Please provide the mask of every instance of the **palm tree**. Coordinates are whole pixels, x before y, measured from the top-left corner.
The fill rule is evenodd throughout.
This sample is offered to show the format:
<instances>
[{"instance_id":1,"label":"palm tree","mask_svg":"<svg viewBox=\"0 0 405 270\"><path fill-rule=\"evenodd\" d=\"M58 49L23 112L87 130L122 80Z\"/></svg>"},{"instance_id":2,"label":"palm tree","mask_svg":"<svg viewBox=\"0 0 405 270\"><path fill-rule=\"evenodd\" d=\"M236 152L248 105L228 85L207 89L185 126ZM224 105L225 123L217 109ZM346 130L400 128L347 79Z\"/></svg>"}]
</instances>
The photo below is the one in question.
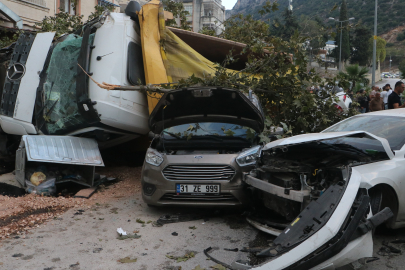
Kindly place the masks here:
<instances>
[{"instance_id":1,"label":"palm tree","mask_svg":"<svg viewBox=\"0 0 405 270\"><path fill-rule=\"evenodd\" d=\"M365 78L368 72L368 68L366 67L361 67L357 64L354 65L350 65L345 67L346 72L340 72L340 75L344 77L352 83L351 87L351 91L356 85L356 83L362 83L366 85L369 83L369 79Z\"/></svg>"}]
</instances>

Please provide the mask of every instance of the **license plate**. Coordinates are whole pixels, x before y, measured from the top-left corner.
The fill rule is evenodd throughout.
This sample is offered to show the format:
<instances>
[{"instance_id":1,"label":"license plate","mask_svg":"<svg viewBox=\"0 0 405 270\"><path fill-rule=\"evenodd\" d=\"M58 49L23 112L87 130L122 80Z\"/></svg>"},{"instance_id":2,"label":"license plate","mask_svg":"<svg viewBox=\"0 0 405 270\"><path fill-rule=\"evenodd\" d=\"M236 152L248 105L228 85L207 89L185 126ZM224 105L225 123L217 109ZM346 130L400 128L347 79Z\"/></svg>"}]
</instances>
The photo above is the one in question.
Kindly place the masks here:
<instances>
[{"instance_id":1,"label":"license plate","mask_svg":"<svg viewBox=\"0 0 405 270\"><path fill-rule=\"evenodd\" d=\"M192 184L177 184L176 186L176 190L178 194L182 193L195 194L202 194L200 195L207 194L219 194L220 192L220 185L216 184L212 185Z\"/></svg>"}]
</instances>

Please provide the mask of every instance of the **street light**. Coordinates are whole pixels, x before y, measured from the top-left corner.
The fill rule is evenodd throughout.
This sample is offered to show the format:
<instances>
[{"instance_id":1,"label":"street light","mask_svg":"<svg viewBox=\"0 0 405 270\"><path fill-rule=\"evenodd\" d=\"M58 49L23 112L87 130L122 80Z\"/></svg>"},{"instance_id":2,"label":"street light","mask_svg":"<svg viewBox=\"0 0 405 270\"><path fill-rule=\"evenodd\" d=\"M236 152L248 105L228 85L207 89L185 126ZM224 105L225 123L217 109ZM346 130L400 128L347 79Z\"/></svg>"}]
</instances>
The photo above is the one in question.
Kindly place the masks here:
<instances>
[{"instance_id":1,"label":"street light","mask_svg":"<svg viewBox=\"0 0 405 270\"><path fill-rule=\"evenodd\" d=\"M340 49L339 62L339 71L341 71L341 67L342 65L341 60L342 62L341 58L342 50L342 37L343 23L346 22L356 19L354 17L350 18L349 19L344 21L340 21L332 17L329 17L329 20L333 20L337 22L337 23L341 23L341 27L340 42L340 47L339 45Z\"/></svg>"}]
</instances>

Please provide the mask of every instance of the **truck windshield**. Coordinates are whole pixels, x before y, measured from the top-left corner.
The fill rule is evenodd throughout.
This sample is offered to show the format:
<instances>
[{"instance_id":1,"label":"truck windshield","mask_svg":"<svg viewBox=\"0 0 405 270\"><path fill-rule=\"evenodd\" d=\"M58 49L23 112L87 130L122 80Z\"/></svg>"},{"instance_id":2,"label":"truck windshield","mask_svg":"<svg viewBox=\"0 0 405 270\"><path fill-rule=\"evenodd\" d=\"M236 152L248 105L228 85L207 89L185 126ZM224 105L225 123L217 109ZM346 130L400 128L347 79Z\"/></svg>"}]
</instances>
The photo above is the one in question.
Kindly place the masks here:
<instances>
[{"instance_id":1,"label":"truck windshield","mask_svg":"<svg viewBox=\"0 0 405 270\"><path fill-rule=\"evenodd\" d=\"M48 134L62 134L87 124L84 118L80 115L76 101L76 78L79 67L77 65L83 38L75 34L71 34L55 45L52 52L46 74L46 79L43 85L43 102L44 106L42 113L45 120L44 127ZM93 44L95 34L91 34L89 38L89 43Z\"/></svg>"}]
</instances>

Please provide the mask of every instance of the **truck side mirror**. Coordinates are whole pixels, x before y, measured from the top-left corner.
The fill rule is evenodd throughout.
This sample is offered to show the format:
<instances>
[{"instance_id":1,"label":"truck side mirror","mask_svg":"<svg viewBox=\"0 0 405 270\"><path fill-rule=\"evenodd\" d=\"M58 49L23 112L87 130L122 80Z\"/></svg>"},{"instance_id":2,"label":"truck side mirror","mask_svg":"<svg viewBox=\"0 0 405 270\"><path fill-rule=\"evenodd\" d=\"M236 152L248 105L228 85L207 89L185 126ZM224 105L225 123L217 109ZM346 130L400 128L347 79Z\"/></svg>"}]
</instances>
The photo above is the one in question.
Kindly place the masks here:
<instances>
[{"instance_id":1,"label":"truck side mirror","mask_svg":"<svg viewBox=\"0 0 405 270\"><path fill-rule=\"evenodd\" d=\"M133 20L139 23L139 20L137 12L138 12L142 9L141 8L140 4L136 1L130 1L127 6L125 10L125 14L129 16Z\"/></svg>"}]
</instances>

